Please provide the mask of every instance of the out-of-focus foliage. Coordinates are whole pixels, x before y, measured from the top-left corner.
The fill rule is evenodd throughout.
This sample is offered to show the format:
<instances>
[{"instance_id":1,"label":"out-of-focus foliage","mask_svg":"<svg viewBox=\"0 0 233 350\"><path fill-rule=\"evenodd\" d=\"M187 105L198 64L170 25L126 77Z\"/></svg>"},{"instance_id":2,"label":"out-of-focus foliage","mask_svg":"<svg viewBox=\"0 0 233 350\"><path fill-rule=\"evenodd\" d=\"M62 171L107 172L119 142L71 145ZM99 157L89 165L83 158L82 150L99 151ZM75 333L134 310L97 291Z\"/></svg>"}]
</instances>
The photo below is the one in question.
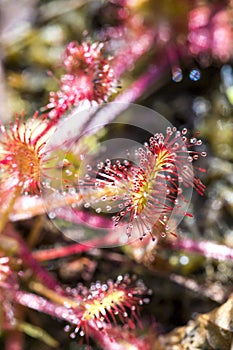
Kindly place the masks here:
<instances>
[{"instance_id":1,"label":"out-of-focus foliage","mask_svg":"<svg viewBox=\"0 0 233 350\"><path fill-rule=\"evenodd\" d=\"M32 115L35 110L44 113L49 100L49 92L59 90L59 79L64 73L61 62L65 47L71 41L81 42L86 41L94 42L105 41L106 56L113 56L110 61L114 68L121 87L111 99L120 96L145 74L149 82L135 101L160 113L179 129L186 128L192 131L200 131L204 150L209 154L200 166L208 168L202 179L208 189L201 199L194 194L190 209L194 218L185 218L178 228L178 237L214 242L233 249L233 70L232 66L233 46L232 22L233 10L233 1L145 0L54 0L50 1L34 0L0 0L0 121L5 123L11 120L16 112L25 111L27 116ZM210 258L204 254L176 249L167 240L155 244L151 242L146 245L134 244L120 248L97 249L87 252L44 261L42 266L54 275L62 286L69 291L80 282L90 285L92 281L99 280L103 281L130 273L141 276L154 295L149 306L145 306L140 315L140 321L144 326L143 331L130 332L128 327L105 329L124 349L145 350L145 344L152 350L190 350L199 349L230 350L232 346L232 295L233 269L232 256L225 260ZM41 250L48 248L55 249L72 243L69 239L61 235L44 216L43 201L39 198L28 198L26 202L20 197L9 216L21 236L34 250L34 256L39 256ZM79 340L68 336L73 330L64 323L27 308L17 311L19 321L13 331L27 333L24 350L48 350L52 347L71 350L86 349L86 345L79 345ZM0 238L0 259L3 258L0 270L1 284L8 283L9 271L13 270L14 286L28 292L41 293L32 289L33 283L29 283L34 278L31 267L22 263L22 255L17 255L19 244L9 234ZM9 320L14 311L12 298L7 304L5 291L1 297L0 327L2 324L1 315L8 312ZM0 348L5 347L5 340L12 330L7 329L0 341ZM91 309L93 318L101 308L99 300ZM90 340L90 349L99 349L95 342ZM117 306L121 305L121 296L113 311L119 311ZM107 309L110 300L104 300ZM153 77L152 82L148 78L148 73ZM155 66L158 74L154 77ZM91 144L96 142L90 138Z\"/></svg>"}]
</instances>

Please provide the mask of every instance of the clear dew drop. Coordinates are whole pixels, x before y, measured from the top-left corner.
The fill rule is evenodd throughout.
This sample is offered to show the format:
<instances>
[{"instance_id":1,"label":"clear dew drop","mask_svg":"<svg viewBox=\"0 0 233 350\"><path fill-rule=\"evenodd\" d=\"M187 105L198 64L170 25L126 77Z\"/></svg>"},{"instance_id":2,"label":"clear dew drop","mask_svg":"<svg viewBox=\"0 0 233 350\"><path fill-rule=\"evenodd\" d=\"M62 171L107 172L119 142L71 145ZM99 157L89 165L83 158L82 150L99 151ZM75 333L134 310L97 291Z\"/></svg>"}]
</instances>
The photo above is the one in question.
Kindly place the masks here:
<instances>
[{"instance_id":1,"label":"clear dew drop","mask_svg":"<svg viewBox=\"0 0 233 350\"><path fill-rule=\"evenodd\" d=\"M70 338L73 339L77 338L76 337L76 336L75 332L74 332L70 334Z\"/></svg>"},{"instance_id":2,"label":"clear dew drop","mask_svg":"<svg viewBox=\"0 0 233 350\"><path fill-rule=\"evenodd\" d=\"M180 184L181 183L183 182L183 177L182 176L178 176L178 180ZM179 192L178 193L178 194L182 192L183 191ZM178 188L178 190L179 190L179 189Z\"/></svg>"},{"instance_id":3,"label":"clear dew drop","mask_svg":"<svg viewBox=\"0 0 233 350\"><path fill-rule=\"evenodd\" d=\"M72 171L71 171L68 169L67 168L65 172L67 176L71 176L72 175Z\"/></svg>"},{"instance_id":4,"label":"clear dew drop","mask_svg":"<svg viewBox=\"0 0 233 350\"><path fill-rule=\"evenodd\" d=\"M102 291L107 291L108 289L108 285L107 284L103 284L102 287Z\"/></svg>"},{"instance_id":5,"label":"clear dew drop","mask_svg":"<svg viewBox=\"0 0 233 350\"><path fill-rule=\"evenodd\" d=\"M201 73L199 69L195 68L196 69L192 69L189 74L189 76L190 80L194 81L198 81L200 79L201 75Z\"/></svg>"},{"instance_id":6,"label":"clear dew drop","mask_svg":"<svg viewBox=\"0 0 233 350\"><path fill-rule=\"evenodd\" d=\"M123 281L123 276L122 275L118 275L117 280L117 282L119 282Z\"/></svg>"},{"instance_id":7,"label":"clear dew drop","mask_svg":"<svg viewBox=\"0 0 233 350\"><path fill-rule=\"evenodd\" d=\"M105 209L107 210L105 211L109 211L113 208L109 205L107 205Z\"/></svg>"},{"instance_id":8,"label":"clear dew drop","mask_svg":"<svg viewBox=\"0 0 233 350\"><path fill-rule=\"evenodd\" d=\"M191 138L190 141L190 143L195 144L197 141L197 139L195 138Z\"/></svg>"},{"instance_id":9,"label":"clear dew drop","mask_svg":"<svg viewBox=\"0 0 233 350\"><path fill-rule=\"evenodd\" d=\"M165 238L166 237L166 233L164 232L162 232L161 235L162 238Z\"/></svg>"},{"instance_id":10,"label":"clear dew drop","mask_svg":"<svg viewBox=\"0 0 233 350\"><path fill-rule=\"evenodd\" d=\"M77 333L79 332L80 328L81 327L76 327L74 331L74 333L78 334Z\"/></svg>"},{"instance_id":11,"label":"clear dew drop","mask_svg":"<svg viewBox=\"0 0 233 350\"><path fill-rule=\"evenodd\" d=\"M96 207L96 211L95 209L96 213L100 214L98 213L102 213L100 212L102 211L100 207L98 207L97 209Z\"/></svg>"},{"instance_id":12,"label":"clear dew drop","mask_svg":"<svg viewBox=\"0 0 233 350\"><path fill-rule=\"evenodd\" d=\"M48 217L52 220L56 218L56 216L55 212L49 212L48 215Z\"/></svg>"},{"instance_id":13,"label":"clear dew drop","mask_svg":"<svg viewBox=\"0 0 233 350\"><path fill-rule=\"evenodd\" d=\"M179 187L177 190L177 194L179 195L182 194L183 191L182 188Z\"/></svg>"},{"instance_id":14,"label":"clear dew drop","mask_svg":"<svg viewBox=\"0 0 233 350\"><path fill-rule=\"evenodd\" d=\"M71 328L70 325L66 325L64 328L65 333L66 332L69 332Z\"/></svg>"},{"instance_id":15,"label":"clear dew drop","mask_svg":"<svg viewBox=\"0 0 233 350\"><path fill-rule=\"evenodd\" d=\"M206 157L207 153L205 152L201 152L201 156L204 157Z\"/></svg>"},{"instance_id":16,"label":"clear dew drop","mask_svg":"<svg viewBox=\"0 0 233 350\"><path fill-rule=\"evenodd\" d=\"M148 298L143 298L143 302L144 304L148 304L150 301L150 299Z\"/></svg>"}]
</instances>

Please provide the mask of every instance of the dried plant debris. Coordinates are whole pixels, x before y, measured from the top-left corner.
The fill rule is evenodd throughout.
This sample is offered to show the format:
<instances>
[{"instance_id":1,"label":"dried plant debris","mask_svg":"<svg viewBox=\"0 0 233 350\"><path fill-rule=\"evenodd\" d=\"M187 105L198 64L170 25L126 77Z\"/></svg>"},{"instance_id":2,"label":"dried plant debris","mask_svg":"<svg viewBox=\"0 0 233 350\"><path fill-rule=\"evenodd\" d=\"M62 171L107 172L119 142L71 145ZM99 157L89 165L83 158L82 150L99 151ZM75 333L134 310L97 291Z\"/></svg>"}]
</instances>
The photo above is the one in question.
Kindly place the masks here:
<instances>
[{"instance_id":1,"label":"dried plant debris","mask_svg":"<svg viewBox=\"0 0 233 350\"><path fill-rule=\"evenodd\" d=\"M194 350L198 349L203 350L230 350L233 346L233 293L226 303L210 312L205 314L198 315L194 320L189 322L186 326L177 328L172 331L168 334L160 336L154 345L153 350Z\"/></svg>"}]
</instances>

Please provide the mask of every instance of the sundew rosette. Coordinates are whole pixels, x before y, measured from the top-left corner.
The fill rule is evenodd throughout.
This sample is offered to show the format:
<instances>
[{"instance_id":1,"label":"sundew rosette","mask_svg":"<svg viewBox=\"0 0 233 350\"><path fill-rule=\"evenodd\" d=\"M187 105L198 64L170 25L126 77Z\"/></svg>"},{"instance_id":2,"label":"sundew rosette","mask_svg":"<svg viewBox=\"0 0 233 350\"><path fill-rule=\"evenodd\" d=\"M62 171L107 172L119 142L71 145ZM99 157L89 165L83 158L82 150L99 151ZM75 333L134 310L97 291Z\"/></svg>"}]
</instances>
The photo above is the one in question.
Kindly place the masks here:
<instances>
[{"instance_id":1,"label":"sundew rosette","mask_svg":"<svg viewBox=\"0 0 233 350\"><path fill-rule=\"evenodd\" d=\"M190 164L200 156L205 156L205 153L192 150L193 146L197 145L201 145L201 141L194 138L189 139L186 137L187 131L184 127L181 133L174 128L168 127L165 134L159 133L150 138L149 142L135 151L133 158L138 160L137 163L127 160L129 159L112 161L108 158L104 162L98 163L95 170L90 164L86 165L87 172L79 182L81 191L85 193L86 202L83 207L95 207L96 213L107 212L112 213L113 226L116 228L124 226L126 234L131 241L137 238L142 239L149 235L154 241L158 233L165 237L167 233L175 234L174 230L177 224L177 218L191 215L186 210L188 198L186 198L185 190L194 188L201 196L203 194L205 187L202 183L193 173L193 168Z\"/></svg>"},{"instance_id":2,"label":"sundew rosette","mask_svg":"<svg viewBox=\"0 0 233 350\"><path fill-rule=\"evenodd\" d=\"M105 44L101 42L97 42L93 43L85 42L79 44L78 42L70 42L63 53L62 65L64 72L59 81L59 89L56 91L50 92L49 101L46 107L48 110L48 116L56 121L67 112L71 108L80 106L80 104L92 105L101 104L108 101L109 97L117 92L118 83L114 75L114 71L112 65L112 59L105 53Z\"/></svg>"},{"instance_id":3,"label":"sundew rosette","mask_svg":"<svg viewBox=\"0 0 233 350\"><path fill-rule=\"evenodd\" d=\"M95 111L95 115L91 122L91 127L87 127L80 133L80 121L82 117L79 113L71 116L53 136L48 146L53 148L59 141L61 146L65 140L70 140L68 147L64 148L64 159L67 160L65 174L63 166L60 175L61 181L58 187L63 188L65 210L54 210L49 214L59 229L72 239L86 244L95 246L97 240L99 246L117 246L145 238L156 240L158 236L176 235L176 228L184 216L192 216L188 212L188 206L190 202L193 188L202 196L205 187L196 174L204 169L193 166L193 162L206 155L201 149L201 141L195 136L189 138L187 128L179 131L160 115L149 109L141 106L111 103L106 106L107 114L103 112L105 108ZM112 120L111 111L123 111L112 122L108 124L108 114ZM67 192L75 199L72 203L67 200ZM45 203L49 211L49 202Z\"/></svg>"},{"instance_id":4,"label":"sundew rosette","mask_svg":"<svg viewBox=\"0 0 233 350\"><path fill-rule=\"evenodd\" d=\"M0 141L1 155L0 153L1 176L1 192L10 195L12 190L18 188L21 194L32 195L36 195L40 194L40 179L44 164L44 152L46 143L53 132L53 128L48 128L47 122L39 118L36 112L33 117L27 120L23 113L20 117L18 114L13 121L8 126L1 125Z\"/></svg>"},{"instance_id":5,"label":"sundew rosette","mask_svg":"<svg viewBox=\"0 0 233 350\"><path fill-rule=\"evenodd\" d=\"M36 112L31 119L26 120L23 113L20 117L18 114L8 126L0 125L0 187L1 193L0 204L0 233L2 232L13 210L22 198L24 204L24 208L31 211L29 198L39 198L41 191L41 184L40 180L45 164L45 147L50 135L53 131L53 127L49 127L46 121L39 118Z\"/></svg>"},{"instance_id":6,"label":"sundew rosette","mask_svg":"<svg viewBox=\"0 0 233 350\"><path fill-rule=\"evenodd\" d=\"M70 311L73 315L76 322L76 327L69 326L64 329L67 331L72 331L70 335L73 340L78 335L85 336L88 341L90 326L96 326L101 332L105 332L108 326L119 323L123 324L127 324L129 329L134 329L138 326L142 328L142 323L140 319L140 310L143 304L149 303L152 291L146 287L142 280L137 280L134 276L130 277L129 275L119 275L115 281L109 280L105 283L101 283L98 281L94 283L88 288L80 284L75 288L69 290L70 298L66 302L74 307ZM77 300L77 296L81 297L81 301Z\"/></svg>"}]
</instances>

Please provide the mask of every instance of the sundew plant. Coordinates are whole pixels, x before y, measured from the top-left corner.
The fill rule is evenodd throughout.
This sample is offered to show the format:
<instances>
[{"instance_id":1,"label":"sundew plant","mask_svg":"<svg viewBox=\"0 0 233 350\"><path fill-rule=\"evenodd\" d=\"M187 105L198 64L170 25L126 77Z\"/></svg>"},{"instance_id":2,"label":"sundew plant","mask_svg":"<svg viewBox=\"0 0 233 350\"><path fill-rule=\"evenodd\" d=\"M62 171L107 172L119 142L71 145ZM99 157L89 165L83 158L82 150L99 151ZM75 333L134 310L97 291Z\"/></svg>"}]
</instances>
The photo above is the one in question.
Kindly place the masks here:
<instances>
[{"instance_id":1,"label":"sundew plant","mask_svg":"<svg viewBox=\"0 0 233 350\"><path fill-rule=\"evenodd\" d=\"M1 30L0 85L0 349L11 350L55 349L158 350L233 349L232 267L233 256L232 193L233 148L232 95L233 78L232 57L232 1L162 1L145 0L67 1L63 0L10 2L0 2Z\"/></svg>"}]
</instances>

